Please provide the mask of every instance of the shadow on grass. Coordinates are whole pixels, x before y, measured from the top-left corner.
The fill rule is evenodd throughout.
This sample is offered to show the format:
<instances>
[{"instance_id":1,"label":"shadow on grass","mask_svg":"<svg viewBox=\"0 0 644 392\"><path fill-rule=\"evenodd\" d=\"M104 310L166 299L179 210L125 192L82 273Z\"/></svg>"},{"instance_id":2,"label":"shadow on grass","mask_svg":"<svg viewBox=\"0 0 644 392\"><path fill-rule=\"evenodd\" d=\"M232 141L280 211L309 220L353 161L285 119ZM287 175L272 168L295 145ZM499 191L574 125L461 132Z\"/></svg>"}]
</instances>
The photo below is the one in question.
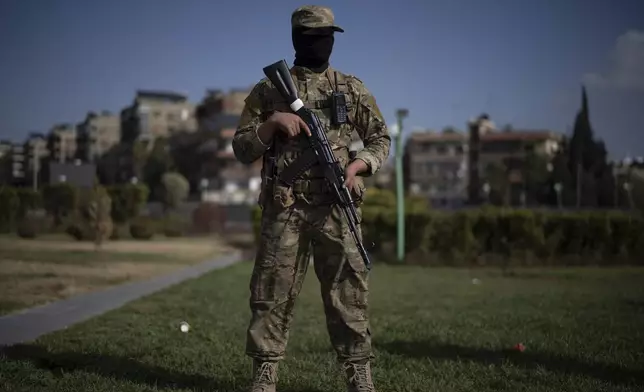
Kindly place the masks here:
<instances>
[{"instance_id":1,"label":"shadow on grass","mask_svg":"<svg viewBox=\"0 0 644 392\"><path fill-rule=\"evenodd\" d=\"M239 373L239 382L232 379L217 379L215 375L211 377L200 374L189 374L158 366L153 366L139 362L130 358L108 355L71 352L62 352L54 353L41 346L25 344L5 347L0 350L0 354L5 356L4 360L31 362L37 368L48 371L58 377L67 372L79 371L92 373L106 377L111 377L161 389L189 389L195 391L205 391L238 392L247 391L250 380L250 373L243 369L234 373ZM295 389L281 387L279 391L290 392L321 392L317 390L299 388Z\"/></svg>"},{"instance_id":2,"label":"shadow on grass","mask_svg":"<svg viewBox=\"0 0 644 392\"><path fill-rule=\"evenodd\" d=\"M572 374L599 379L613 384L634 385L640 385L644 383L644 369L629 369L610 364L594 363L586 363L574 358L560 356L539 352L531 352L529 348L522 352L511 350L495 350L462 346L441 342L437 340L415 341L399 341L384 342L377 345L378 349L390 354L406 356L412 358L423 358L442 361L472 361L488 365L493 364L499 365L505 362L509 362L516 366L526 369L544 368L553 372Z\"/></svg>"}]
</instances>

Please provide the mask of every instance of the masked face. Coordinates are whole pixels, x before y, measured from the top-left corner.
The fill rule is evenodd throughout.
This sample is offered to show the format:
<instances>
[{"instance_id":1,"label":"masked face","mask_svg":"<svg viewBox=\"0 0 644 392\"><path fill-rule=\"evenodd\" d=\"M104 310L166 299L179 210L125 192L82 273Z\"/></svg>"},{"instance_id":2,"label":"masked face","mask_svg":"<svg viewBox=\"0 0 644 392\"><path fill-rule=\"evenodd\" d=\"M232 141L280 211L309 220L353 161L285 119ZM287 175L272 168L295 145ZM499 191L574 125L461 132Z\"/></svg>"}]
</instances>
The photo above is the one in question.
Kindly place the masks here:
<instances>
[{"instance_id":1,"label":"masked face","mask_svg":"<svg viewBox=\"0 0 644 392\"><path fill-rule=\"evenodd\" d=\"M308 30L303 30L295 29L292 33L293 44L295 51L295 65L306 67L314 70L323 68L324 70L328 65L329 59L332 52L334 41L334 37L333 32L327 29L314 31Z\"/></svg>"}]
</instances>

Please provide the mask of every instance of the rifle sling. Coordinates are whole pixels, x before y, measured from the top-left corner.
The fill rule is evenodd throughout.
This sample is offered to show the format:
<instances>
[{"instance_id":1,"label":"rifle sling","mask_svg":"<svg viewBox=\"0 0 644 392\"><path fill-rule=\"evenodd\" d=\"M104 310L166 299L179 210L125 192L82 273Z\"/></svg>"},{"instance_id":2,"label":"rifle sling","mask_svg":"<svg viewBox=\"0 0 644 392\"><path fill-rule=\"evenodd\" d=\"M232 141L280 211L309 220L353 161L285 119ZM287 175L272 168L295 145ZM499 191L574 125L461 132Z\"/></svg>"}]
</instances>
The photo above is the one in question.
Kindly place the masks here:
<instances>
[{"instance_id":1,"label":"rifle sling","mask_svg":"<svg viewBox=\"0 0 644 392\"><path fill-rule=\"evenodd\" d=\"M317 160L317 156L312 148L306 150L299 156L279 174L279 178L280 182L288 186L292 186L294 181L299 177L306 171L318 163Z\"/></svg>"}]
</instances>

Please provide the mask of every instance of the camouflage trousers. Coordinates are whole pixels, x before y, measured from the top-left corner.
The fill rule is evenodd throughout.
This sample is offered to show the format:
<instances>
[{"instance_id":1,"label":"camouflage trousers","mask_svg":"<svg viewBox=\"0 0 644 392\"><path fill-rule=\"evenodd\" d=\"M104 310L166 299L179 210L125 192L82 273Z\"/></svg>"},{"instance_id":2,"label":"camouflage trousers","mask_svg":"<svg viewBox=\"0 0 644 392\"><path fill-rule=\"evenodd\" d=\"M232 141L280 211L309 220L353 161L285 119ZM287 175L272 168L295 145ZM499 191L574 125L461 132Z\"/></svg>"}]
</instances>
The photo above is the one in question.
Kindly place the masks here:
<instances>
[{"instance_id":1,"label":"camouflage trousers","mask_svg":"<svg viewBox=\"0 0 644 392\"><path fill-rule=\"evenodd\" d=\"M264 361L276 361L284 358L296 299L301 289L308 268L310 255L313 255L315 272L320 284L328 332L339 361L359 361L373 358L371 346L371 335L367 312L368 302L368 272L359 253L342 212L337 206L294 206L281 210L271 205L263 211L259 244L250 284L250 305L252 316L247 332L246 352L250 357Z\"/></svg>"}]
</instances>

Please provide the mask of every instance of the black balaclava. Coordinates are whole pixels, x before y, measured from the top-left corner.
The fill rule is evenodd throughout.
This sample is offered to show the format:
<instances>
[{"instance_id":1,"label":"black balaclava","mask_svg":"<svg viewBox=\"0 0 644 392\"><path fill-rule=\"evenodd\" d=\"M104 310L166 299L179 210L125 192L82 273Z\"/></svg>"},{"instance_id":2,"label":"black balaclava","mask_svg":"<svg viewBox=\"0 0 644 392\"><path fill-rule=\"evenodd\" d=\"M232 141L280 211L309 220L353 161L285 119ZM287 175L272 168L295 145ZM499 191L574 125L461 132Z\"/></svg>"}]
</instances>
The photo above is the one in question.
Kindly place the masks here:
<instances>
[{"instance_id":1,"label":"black balaclava","mask_svg":"<svg viewBox=\"0 0 644 392\"><path fill-rule=\"evenodd\" d=\"M294 65L308 68L316 72L322 72L326 70L329 64L329 60L334 44L334 37L333 32L327 29L315 31L312 33L311 29L294 29L292 32L292 38L295 51L295 56Z\"/></svg>"}]
</instances>

